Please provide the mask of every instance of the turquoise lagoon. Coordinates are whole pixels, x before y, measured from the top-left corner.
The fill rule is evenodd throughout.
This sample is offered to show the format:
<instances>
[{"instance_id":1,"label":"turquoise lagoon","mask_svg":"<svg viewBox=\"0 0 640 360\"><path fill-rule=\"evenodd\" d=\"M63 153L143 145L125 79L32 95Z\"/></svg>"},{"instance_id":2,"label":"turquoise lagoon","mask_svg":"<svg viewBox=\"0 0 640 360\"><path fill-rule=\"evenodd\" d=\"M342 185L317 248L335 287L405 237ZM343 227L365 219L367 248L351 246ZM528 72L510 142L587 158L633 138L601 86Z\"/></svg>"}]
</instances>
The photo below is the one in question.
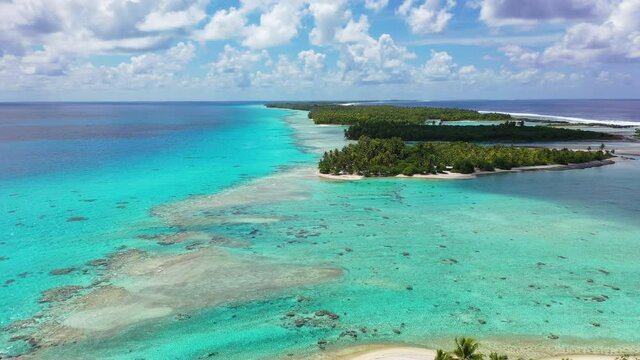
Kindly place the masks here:
<instances>
[{"instance_id":1,"label":"turquoise lagoon","mask_svg":"<svg viewBox=\"0 0 640 360\"><path fill-rule=\"evenodd\" d=\"M32 356L56 359L253 359L298 358L322 352L317 341L327 340L326 350L367 343L406 343L430 347L447 346L455 335L475 336L491 348L522 356L576 353L610 353L639 352L640 338L640 188L640 162L629 160L601 168L494 175L467 181L428 181L413 179L375 179L352 182L320 181L313 173L319 152L343 144L340 127L312 126L304 113L268 109L250 104L120 104L108 109L55 109L62 113L54 122L42 114L28 119L31 126L71 126L89 123L127 128L142 115L151 126L133 133L116 130L111 138L43 138L27 131L28 139L2 143L1 147L18 154L84 149L106 149L57 164L42 164L39 159L29 159L24 167L5 160L7 171L0 181L1 214L0 265L0 327L0 354L13 355L30 351L27 341L8 341L16 335L42 334L42 328L74 315L73 301L111 283L96 283L106 270L85 265L89 261L131 249L140 249L157 258L214 250L256 265L256 272L277 267L340 269L341 275L307 283L279 275L288 286L276 286L248 295L231 283L244 283L253 277L267 282L249 266L234 266L209 279L194 278L207 290L223 284L228 293L203 292L226 299L213 306L189 306L149 320L137 321L102 332L92 332L50 348L47 341ZM38 302L44 290L67 285L87 286L64 304ZM171 245L158 245L155 240L178 233L194 236ZM183 303L191 294L169 294L171 304ZM51 269L76 268L67 275L50 275ZM42 313L25 327L8 326ZM128 286L126 275L111 281L113 286ZM65 111L78 116L65 121ZM201 240L216 238L214 245ZM67 222L77 216L87 220Z\"/></svg>"}]
</instances>

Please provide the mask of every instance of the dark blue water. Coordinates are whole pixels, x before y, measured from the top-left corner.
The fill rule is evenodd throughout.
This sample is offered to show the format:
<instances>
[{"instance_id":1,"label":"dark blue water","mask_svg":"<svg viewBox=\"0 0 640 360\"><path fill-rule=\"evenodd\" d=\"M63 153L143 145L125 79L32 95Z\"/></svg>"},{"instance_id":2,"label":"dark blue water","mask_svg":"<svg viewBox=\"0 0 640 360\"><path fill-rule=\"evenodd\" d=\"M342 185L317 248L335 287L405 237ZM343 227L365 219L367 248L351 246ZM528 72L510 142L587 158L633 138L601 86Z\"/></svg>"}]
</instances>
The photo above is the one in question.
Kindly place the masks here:
<instances>
[{"instance_id":1,"label":"dark blue water","mask_svg":"<svg viewBox=\"0 0 640 360\"><path fill-rule=\"evenodd\" d=\"M288 113L284 110L268 109L260 105L208 103L161 103L91 104L54 103L50 104L0 104L0 359L6 354L18 354L27 350L29 345L21 341L9 341L15 334L3 330L6 325L44 311L46 307L39 303L41 291L59 286L91 283L93 267L60 277L48 272L57 268L84 267L87 261L106 256L122 246L155 246L153 242L140 243L136 233L141 228L153 231L156 220L151 211L154 207L197 194L212 194L234 185L272 173L282 167L309 158L294 145L292 131L280 117ZM73 356L55 359L85 358Z\"/></svg>"},{"instance_id":2,"label":"dark blue water","mask_svg":"<svg viewBox=\"0 0 640 360\"><path fill-rule=\"evenodd\" d=\"M141 157L154 153L169 151L192 140L192 135L214 130L245 126L251 121L250 110L238 109L239 103L169 103L0 103L0 179L90 167L121 161L126 158Z\"/></svg>"},{"instance_id":3,"label":"dark blue water","mask_svg":"<svg viewBox=\"0 0 640 360\"><path fill-rule=\"evenodd\" d=\"M400 106L419 106L446 107L470 109L481 111L492 111L516 114L523 114L523 116L541 115L547 117L568 121L579 121L590 120L620 123L640 123L640 99L630 100L475 100L453 101L406 101L384 102Z\"/></svg>"}]
</instances>

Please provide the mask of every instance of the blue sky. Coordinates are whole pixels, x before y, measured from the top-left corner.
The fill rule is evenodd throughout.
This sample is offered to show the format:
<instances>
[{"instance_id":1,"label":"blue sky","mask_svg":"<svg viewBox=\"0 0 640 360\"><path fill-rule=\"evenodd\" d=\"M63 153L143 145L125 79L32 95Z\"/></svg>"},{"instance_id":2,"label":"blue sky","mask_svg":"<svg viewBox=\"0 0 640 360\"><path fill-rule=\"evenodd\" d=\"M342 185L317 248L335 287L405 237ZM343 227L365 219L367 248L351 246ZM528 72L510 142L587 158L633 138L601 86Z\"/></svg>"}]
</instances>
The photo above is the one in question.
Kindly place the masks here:
<instances>
[{"instance_id":1,"label":"blue sky","mask_svg":"<svg viewBox=\"0 0 640 360\"><path fill-rule=\"evenodd\" d=\"M457 99L609 98L639 98L640 87L640 0L240 0L0 0L0 101L69 100L276 100L341 99L409 99L432 100Z\"/></svg>"}]
</instances>

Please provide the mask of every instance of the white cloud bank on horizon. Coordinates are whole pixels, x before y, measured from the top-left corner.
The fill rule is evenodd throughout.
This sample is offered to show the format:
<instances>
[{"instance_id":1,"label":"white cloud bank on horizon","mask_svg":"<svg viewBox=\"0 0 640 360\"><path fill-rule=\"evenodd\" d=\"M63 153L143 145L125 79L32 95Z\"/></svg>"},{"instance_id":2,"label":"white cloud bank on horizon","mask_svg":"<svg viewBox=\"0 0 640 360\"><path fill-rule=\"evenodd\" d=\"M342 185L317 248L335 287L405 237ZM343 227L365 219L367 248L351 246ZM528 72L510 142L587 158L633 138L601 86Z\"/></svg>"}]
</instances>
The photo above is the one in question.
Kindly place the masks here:
<instances>
[{"instance_id":1,"label":"white cloud bank on horizon","mask_svg":"<svg viewBox=\"0 0 640 360\"><path fill-rule=\"evenodd\" d=\"M405 84L414 92L448 83L453 87L460 85L459 93L490 84L502 86L563 84L568 90L581 83L619 79L633 83L632 67L640 58L640 0L468 0L465 7L453 0L405 0L396 2L385 0L242 0L232 6L212 9L210 0L57 0L4 0L0 5L0 93L21 90L92 89L96 94L112 89L160 88L241 89L260 95L260 89L307 88L360 89L374 94L382 88ZM516 39L551 25L565 34L559 39L533 49L503 40L492 45L496 54L483 50L474 58L467 56L458 64L452 51L437 47L412 49L406 45L411 38L437 43L438 35L452 31L457 15L465 11L475 11L477 21L473 28L499 37ZM405 28L389 27L381 20L403 23ZM95 62L96 56L109 58L106 63ZM210 45L220 49L211 55Z\"/></svg>"},{"instance_id":2,"label":"white cloud bank on horizon","mask_svg":"<svg viewBox=\"0 0 640 360\"><path fill-rule=\"evenodd\" d=\"M558 62L572 64L587 64L596 62L605 63L614 63L635 62L640 60L640 0L623 0L613 7L608 15L598 23L582 22L575 23L568 28L562 39L541 51L532 51L516 46L506 46L501 49L512 62L519 65L533 66Z\"/></svg>"}]
</instances>

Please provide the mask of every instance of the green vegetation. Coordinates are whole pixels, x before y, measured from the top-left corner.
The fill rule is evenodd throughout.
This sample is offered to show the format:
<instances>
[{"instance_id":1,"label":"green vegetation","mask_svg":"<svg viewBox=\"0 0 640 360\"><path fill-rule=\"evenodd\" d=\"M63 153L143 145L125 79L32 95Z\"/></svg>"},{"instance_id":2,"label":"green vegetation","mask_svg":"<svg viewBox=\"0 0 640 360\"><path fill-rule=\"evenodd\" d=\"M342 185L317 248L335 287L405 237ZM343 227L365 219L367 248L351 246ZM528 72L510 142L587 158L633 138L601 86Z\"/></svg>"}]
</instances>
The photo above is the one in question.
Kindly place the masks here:
<instances>
[{"instance_id":1,"label":"green vegetation","mask_svg":"<svg viewBox=\"0 0 640 360\"><path fill-rule=\"evenodd\" d=\"M436 355L434 358L434 360L454 360L453 357L449 353L442 350L437 350Z\"/></svg>"},{"instance_id":2,"label":"green vegetation","mask_svg":"<svg viewBox=\"0 0 640 360\"><path fill-rule=\"evenodd\" d=\"M455 347L453 351L448 352L438 349L434 360L482 360L486 357L478 352L479 344L477 341L471 338L462 337L460 338L455 338ZM489 360L508 360L507 355L500 355L494 352L489 355Z\"/></svg>"},{"instance_id":3,"label":"green vegetation","mask_svg":"<svg viewBox=\"0 0 640 360\"><path fill-rule=\"evenodd\" d=\"M602 128L602 127L619 129L626 128L630 128L634 125L624 125L608 123L609 124L597 123L573 123L561 121L539 120L534 121L545 123L546 126L559 127L578 127L582 128L587 127L595 127Z\"/></svg>"},{"instance_id":4,"label":"green vegetation","mask_svg":"<svg viewBox=\"0 0 640 360\"><path fill-rule=\"evenodd\" d=\"M472 120L481 120L500 121L512 119L510 115L498 113L481 113L472 110L428 107L404 107L385 105L355 105L349 106L326 102L295 102L293 103L274 103L266 104L267 107L293 109L310 111L309 116L317 124L351 125L369 123L380 123L423 124L428 121L435 120L449 121Z\"/></svg>"},{"instance_id":5,"label":"green vegetation","mask_svg":"<svg viewBox=\"0 0 640 360\"><path fill-rule=\"evenodd\" d=\"M606 133L557 128L542 126L519 126L514 122L509 121L503 124L495 125L461 126L435 125L393 125L384 123L359 124L351 126L344 132L347 139L356 140L363 136L374 138L389 138L398 137L405 141L476 141L480 142L499 141L561 141L595 139L600 140L617 139L617 136Z\"/></svg>"},{"instance_id":6,"label":"green vegetation","mask_svg":"<svg viewBox=\"0 0 640 360\"><path fill-rule=\"evenodd\" d=\"M345 136L352 140L365 136L373 138L386 138L399 137L406 141L554 141L583 140L589 139L606 140L620 138L614 135L598 132L540 126L524 126L524 121L512 121L511 115L498 113L481 113L472 110L426 107L405 107L382 105L361 105L347 106L329 102L295 102L291 103L268 103L267 107L284 108L309 111L308 117L318 124L327 124L350 125L349 129L345 131ZM503 124L486 126L470 126L424 125L444 121L461 121L459 120L482 121L507 121Z\"/></svg>"},{"instance_id":7,"label":"green vegetation","mask_svg":"<svg viewBox=\"0 0 640 360\"><path fill-rule=\"evenodd\" d=\"M499 354L495 352L491 352L493 353L490 353L489 358L491 360L508 360L508 357L505 355L499 355Z\"/></svg>"},{"instance_id":8,"label":"green vegetation","mask_svg":"<svg viewBox=\"0 0 640 360\"><path fill-rule=\"evenodd\" d=\"M514 122L509 114L481 113L472 110L420 107L376 106L345 106L337 103L321 102L306 103L305 102L267 104L267 106L309 111L309 117L317 124L331 124L350 125L344 135L351 140L359 139L358 143L349 145L340 150L336 149L325 153L319 164L319 172L327 174L354 174L368 176L394 176L400 174L411 176L415 174L435 174L447 171L469 174L479 170L483 171L508 170L514 167L556 164L585 163L596 160L603 160L612 156L613 152L605 151L603 144L598 151L577 151L536 148L519 148L511 146L483 146L467 143L471 141L485 142L500 141L559 141L596 139L600 140L617 139L614 135L596 132L538 126L526 126L524 121ZM460 120L485 121L507 121L501 125L474 126L424 125L426 124ZM406 146L403 141L453 141L453 143L421 143Z\"/></svg>"},{"instance_id":9,"label":"green vegetation","mask_svg":"<svg viewBox=\"0 0 640 360\"><path fill-rule=\"evenodd\" d=\"M479 169L483 171L493 171L497 168L507 170L515 167L554 164L585 163L596 160L603 160L613 156L607 151L578 151L537 148L521 148L500 145L484 146L464 142L448 143L421 143L406 146L400 138L384 139L374 139L363 137L355 144L349 144L340 150L336 149L325 153L319 163L319 172L327 174L355 174L367 176L394 176L400 174L410 176L416 174L435 174L450 170L454 172L470 174Z\"/></svg>"},{"instance_id":10,"label":"green vegetation","mask_svg":"<svg viewBox=\"0 0 640 360\"><path fill-rule=\"evenodd\" d=\"M321 106L311 110L309 116L317 124L331 124L348 125L378 123L392 123L421 125L428 121L436 120L449 121L472 120L486 120L497 121L511 119L511 116L507 114L491 113L484 114L471 110L443 108L423 107L372 106Z\"/></svg>"},{"instance_id":11,"label":"green vegetation","mask_svg":"<svg viewBox=\"0 0 640 360\"><path fill-rule=\"evenodd\" d=\"M640 138L640 128L636 129L635 128L635 132L634 136L637 138Z\"/></svg>"},{"instance_id":12,"label":"green vegetation","mask_svg":"<svg viewBox=\"0 0 640 360\"><path fill-rule=\"evenodd\" d=\"M297 110L310 111L318 107L323 106L335 106L337 103L325 102L285 102L281 103L267 103L265 106L269 108L277 108Z\"/></svg>"},{"instance_id":13,"label":"green vegetation","mask_svg":"<svg viewBox=\"0 0 640 360\"><path fill-rule=\"evenodd\" d=\"M479 345L475 340L471 338L462 337L459 339L455 337L455 342L456 346L452 354L459 360L482 360L484 355L477 352Z\"/></svg>"},{"instance_id":14,"label":"green vegetation","mask_svg":"<svg viewBox=\"0 0 640 360\"><path fill-rule=\"evenodd\" d=\"M486 356L478 351L480 344L475 339L464 337L460 338L455 338L455 348L449 352L441 350L442 349L437 350L434 360L484 360ZM487 359L492 360L508 360L508 356L503 354L499 354L495 352L491 352ZM615 358L615 360L640 360L637 356L633 357L629 355L622 355ZM569 358L562 358L562 360L572 360Z\"/></svg>"}]
</instances>

